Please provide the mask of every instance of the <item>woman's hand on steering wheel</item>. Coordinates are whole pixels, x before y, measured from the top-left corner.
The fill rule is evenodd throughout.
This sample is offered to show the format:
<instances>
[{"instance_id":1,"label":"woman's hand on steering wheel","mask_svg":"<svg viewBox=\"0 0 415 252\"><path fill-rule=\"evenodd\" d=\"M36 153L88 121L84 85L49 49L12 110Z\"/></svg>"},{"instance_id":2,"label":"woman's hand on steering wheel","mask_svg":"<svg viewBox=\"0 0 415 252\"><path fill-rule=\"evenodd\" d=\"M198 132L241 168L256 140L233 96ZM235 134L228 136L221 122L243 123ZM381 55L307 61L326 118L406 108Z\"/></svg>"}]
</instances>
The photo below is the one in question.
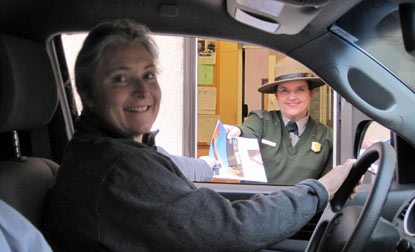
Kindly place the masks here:
<instances>
[{"instance_id":1,"label":"woman's hand on steering wheel","mask_svg":"<svg viewBox=\"0 0 415 252\"><path fill-rule=\"evenodd\" d=\"M347 159L345 163L342 165L337 166L334 168L321 178L319 180L326 188L328 190L330 197L330 199L332 199L349 174L356 161L356 159ZM353 190L352 194L350 195L351 199L356 193L359 187L362 183L362 178L358 184L357 184Z\"/></svg>"}]
</instances>

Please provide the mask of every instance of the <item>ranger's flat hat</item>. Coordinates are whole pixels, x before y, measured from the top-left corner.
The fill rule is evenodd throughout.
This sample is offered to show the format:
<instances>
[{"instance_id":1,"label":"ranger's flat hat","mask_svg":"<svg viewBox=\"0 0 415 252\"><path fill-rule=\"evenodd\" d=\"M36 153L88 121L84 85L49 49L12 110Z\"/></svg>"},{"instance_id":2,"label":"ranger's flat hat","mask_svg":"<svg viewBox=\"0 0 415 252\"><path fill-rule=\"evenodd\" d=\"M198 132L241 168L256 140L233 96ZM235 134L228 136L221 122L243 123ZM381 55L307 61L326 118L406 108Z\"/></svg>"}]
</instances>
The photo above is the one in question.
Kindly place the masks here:
<instances>
[{"instance_id":1,"label":"ranger's flat hat","mask_svg":"<svg viewBox=\"0 0 415 252\"><path fill-rule=\"evenodd\" d=\"M309 82L312 89L319 87L325 84L322 80L311 71L303 65L287 56L278 61L275 67L275 77L274 82L268 83L265 84L258 89L259 92L264 93L275 93L278 85L284 82L296 80L305 80Z\"/></svg>"}]
</instances>

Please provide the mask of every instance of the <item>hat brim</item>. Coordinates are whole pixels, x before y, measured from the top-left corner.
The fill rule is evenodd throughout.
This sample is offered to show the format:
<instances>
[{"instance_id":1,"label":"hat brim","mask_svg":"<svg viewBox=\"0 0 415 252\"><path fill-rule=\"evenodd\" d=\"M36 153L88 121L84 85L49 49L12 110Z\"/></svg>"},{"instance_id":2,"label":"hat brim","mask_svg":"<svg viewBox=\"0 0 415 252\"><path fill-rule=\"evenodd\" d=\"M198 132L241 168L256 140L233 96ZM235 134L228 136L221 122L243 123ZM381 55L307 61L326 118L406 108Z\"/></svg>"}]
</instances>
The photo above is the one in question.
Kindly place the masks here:
<instances>
[{"instance_id":1,"label":"hat brim","mask_svg":"<svg viewBox=\"0 0 415 252\"><path fill-rule=\"evenodd\" d=\"M289 81L301 80L305 80L309 82L311 86L312 89L317 88L325 84L327 84L318 77L298 77L300 78L296 78L281 80L270 83L265 84L259 88L258 89L259 92L263 93L267 93L272 94L276 92L276 87L280 84Z\"/></svg>"}]
</instances>

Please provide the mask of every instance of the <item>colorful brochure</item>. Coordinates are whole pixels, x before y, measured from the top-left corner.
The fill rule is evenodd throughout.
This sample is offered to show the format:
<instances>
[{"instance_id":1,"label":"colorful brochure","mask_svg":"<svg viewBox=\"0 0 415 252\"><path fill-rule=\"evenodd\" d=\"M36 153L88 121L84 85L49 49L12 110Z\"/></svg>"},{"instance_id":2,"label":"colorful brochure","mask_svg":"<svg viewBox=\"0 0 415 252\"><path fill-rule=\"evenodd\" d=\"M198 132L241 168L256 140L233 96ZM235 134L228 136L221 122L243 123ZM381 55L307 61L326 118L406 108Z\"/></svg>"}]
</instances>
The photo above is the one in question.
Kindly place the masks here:
<instances>
[{"instance_id":1,"label":"colorful brochure","mask_svg":"<svg viewBox=\"0 0 415 252\"><path fill-rule=\"evenodd\" d=\"M249 181L262 182L267 182L267 179L259 147L258 141L256 138L236 137L231 139L227 139L227 132L220 120L218 120L212 138L209 152L209 156L221 161L221 166L214 167L214 178L228 179Z\"/></svg>"}]
</instances>

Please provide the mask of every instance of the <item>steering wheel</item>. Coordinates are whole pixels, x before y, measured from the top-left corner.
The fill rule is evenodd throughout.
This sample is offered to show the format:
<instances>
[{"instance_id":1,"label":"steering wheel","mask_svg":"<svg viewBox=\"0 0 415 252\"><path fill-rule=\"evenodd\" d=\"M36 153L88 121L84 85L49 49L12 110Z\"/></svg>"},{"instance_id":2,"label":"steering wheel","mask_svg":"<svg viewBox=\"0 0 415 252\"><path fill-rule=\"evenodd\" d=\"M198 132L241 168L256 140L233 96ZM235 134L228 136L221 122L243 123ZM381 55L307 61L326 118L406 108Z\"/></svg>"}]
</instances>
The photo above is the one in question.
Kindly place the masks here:
<instances>
[{"instance_id":1,"label":"steering wheel","mask_svg":"<svg viewBox=\"0 0 415 252\"><path fill-rule=\"evenodd\" d=\"M391 184L394 173L396 162L396 153L391 145L381 142L377 142L368 148L357 160L343 184L325 209L314 231L305 252L335 251L350 252L362 252L376 226L381 214L382 209L387 197ZM343 207L353 189L362 176L373 163L379 159L379 163L377 175L371 191L363 207L355 206L351 206Z\"/></svg>"}]
</instances>

